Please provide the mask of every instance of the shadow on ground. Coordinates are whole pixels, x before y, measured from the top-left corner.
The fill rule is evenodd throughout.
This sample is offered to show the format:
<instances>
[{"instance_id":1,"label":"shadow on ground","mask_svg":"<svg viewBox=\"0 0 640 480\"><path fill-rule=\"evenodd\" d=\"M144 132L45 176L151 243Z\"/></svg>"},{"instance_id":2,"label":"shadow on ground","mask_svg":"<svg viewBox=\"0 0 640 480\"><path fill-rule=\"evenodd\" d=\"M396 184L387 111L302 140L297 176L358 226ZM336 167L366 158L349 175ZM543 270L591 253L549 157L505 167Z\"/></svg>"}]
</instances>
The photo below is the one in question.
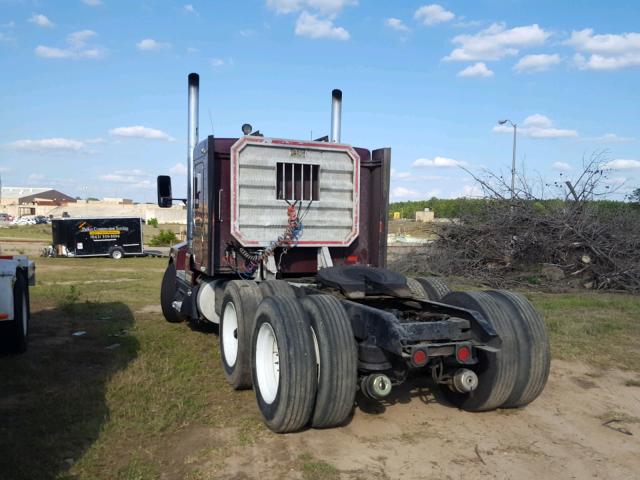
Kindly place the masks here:
<instances>
[{"instance_id":1,"label":"shadow on ground","mask_svg":"<svg viewBox=\"0 0 640 480\"><path fill-rule=\"evenodd\" d=\"M87 303L66 304L60 308L41 310L32 314L29 349L24 355L0 355L0 480L68 478L66 473L73 464L97 438L110 413L106 403L106 387L111 376L123 369L136 357L139 348L138 341L126 332L133 326L133 314L124 303ZM87 332L77 337L71 334L79 331Z\"/></svg>"}]
</instances>

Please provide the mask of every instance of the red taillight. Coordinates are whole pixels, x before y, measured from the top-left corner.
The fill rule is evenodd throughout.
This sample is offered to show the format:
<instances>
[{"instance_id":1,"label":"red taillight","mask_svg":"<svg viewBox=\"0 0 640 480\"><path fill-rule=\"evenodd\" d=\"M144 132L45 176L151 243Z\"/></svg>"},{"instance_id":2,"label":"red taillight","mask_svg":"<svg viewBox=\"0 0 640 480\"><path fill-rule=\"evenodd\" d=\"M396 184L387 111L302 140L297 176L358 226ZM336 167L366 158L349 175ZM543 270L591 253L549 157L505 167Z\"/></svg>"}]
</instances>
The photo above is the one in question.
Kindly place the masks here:
<instances>
[{"instance_id":1,"label":"red taillight","mask_svg":"<svg viewBox=\"0 0 640 480\"><path fill-rule=\"evenodd\" d=\"M356 264L358 261L358 257L355 255L351 255L346 257L345 262L347 264Z\"/></svg>"},{"instance_id":2,"label":"red taillight","mask_svg":"<svg viewBox=\"0 0 640 480\"><path fill-rule=\"evenodd\" d=\"M9 315L6 313L1 313L0 311L0 320L4 320L9 318Z\"/></svg>"},{"instance_id":3,"label":"red taillight","mask_svg":"<svg viewBox=\"0 0 640 480\"><path fill-rule=\"evenodd\" d=\"M412 363L416 366L422 366L426 364L427 360L427 355L424 350L415 350L412 354Z\"/></svg>"},{"instance_id":4,"label":"red taillight","mask_svg":"<svg viewBox=\"0 0 640 480\"><path fill-rule=\"evenodd\" d=\"M469 346L464 345L457 348L456 353L456 357L459 362L464 363L468 362L471 358L471 350Z\"/></svg>"}]
</instances>

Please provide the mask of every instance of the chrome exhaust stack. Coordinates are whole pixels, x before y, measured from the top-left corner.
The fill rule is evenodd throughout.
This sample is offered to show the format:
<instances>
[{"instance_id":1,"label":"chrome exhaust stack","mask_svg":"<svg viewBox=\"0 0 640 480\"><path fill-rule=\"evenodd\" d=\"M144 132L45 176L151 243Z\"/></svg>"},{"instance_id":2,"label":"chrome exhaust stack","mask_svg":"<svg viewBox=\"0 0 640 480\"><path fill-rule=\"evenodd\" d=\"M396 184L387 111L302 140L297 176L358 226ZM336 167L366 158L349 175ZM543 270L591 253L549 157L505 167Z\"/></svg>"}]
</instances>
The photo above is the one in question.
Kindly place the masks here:
<instances>
[{"instance_id":1,"label":"chrome exhaust stack","mask_svg":"<svg viewBox=\"0 0 640 480\"><path fill-rule=\"evenodd\" d=\"M331 122L331 128L330 143L340 143L341 139L341 123L342 101L342 91L338 89L334 89L332 92L332 99Z\"/></svg>"},{"instance_id":2,"label":"chrome exhaust stack","mask_svg":"<svg viewBox=\"0 0 640 480\"><path fill-rule=\"evenodd\" d=\"M187 242L189 250L192 248L194 214L193 210L194 158L194 151L198 142L199 118L199 76L196 72L188 75L188 147L187 170Z\"/></svg>"}]
</instances>

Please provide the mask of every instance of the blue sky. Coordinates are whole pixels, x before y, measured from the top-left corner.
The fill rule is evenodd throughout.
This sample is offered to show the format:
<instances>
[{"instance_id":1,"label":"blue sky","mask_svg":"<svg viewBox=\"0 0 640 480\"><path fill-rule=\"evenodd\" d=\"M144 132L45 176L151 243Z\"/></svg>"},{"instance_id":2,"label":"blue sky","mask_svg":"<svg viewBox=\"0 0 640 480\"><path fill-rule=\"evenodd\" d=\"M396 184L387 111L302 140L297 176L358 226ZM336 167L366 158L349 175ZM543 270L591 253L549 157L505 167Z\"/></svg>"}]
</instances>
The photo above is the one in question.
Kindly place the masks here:
<instances>
[{"instance_id":1,"label":"blue sky","mask_svg":"<svg viewBox=\"0 0 640 480\"><path fill-rule=\"evenodd\" d=\"M508 118L519 125L517 165L550 181L579 172L583 156L605 150L611 186L622 185L615 199L640 186L640 131L637 120L640 103L640 1L579 2L484 0L461 2L334 0L159 1L149 0L0 0L0 173L5 186L51 186L80 197L120 196L142 201L155 200L155 175L172 172L176 191L183 190L186 153L186 75L193 70L201 75L201 137L213 130L216 136L239 136L242 123L248 122L268 136L305 139L329 133L330 90L339 87L344 93L342 141L371 149L390 145L393 153L392 200L478 195L478 189L458 164L479 172L484 168L507 173L511 162L511 130L496 127L498 119Z\"/></svg>"}]
</instances>

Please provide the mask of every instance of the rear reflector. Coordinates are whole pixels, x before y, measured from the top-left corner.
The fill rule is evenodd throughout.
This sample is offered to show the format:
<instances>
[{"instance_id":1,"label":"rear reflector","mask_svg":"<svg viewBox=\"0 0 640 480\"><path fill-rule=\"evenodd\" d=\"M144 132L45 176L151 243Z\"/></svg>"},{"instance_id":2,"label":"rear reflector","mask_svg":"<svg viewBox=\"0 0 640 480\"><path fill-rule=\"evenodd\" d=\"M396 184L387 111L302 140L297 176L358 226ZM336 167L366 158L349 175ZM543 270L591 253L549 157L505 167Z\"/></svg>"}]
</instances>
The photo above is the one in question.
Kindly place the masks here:
<instances>
[{"instance_id":1,"label":"rear reflector","mask_svg":"<svg viewBox=\"0 0 640 480\"><path fill-rule=\"evenodd\" d=\"M351 256L347 256L345 260L345 263L350 264L356 264L358 261L358 256L354 255L349 255Z\"/></svg>"},{"instance_id":2,"label":"rear reflector","mask_svg":"<svg viewBox=\"0 0 640 480\"><path fill-rule=\"evenodd\" d=\"M9 318L9 315L6 313L0 313L0 320L4 320Z\"/></svg>"},{"instance_id":3,"label":"rear reflector","mask_svg":"<svg viewBox=\"0 0 640 480\"><path fill-rule=\"evenodd\" d=\"M427 354L422 350L415 350L412 354L412 363L416 366L423 366L426 364L427 360Z\"/></svg>"},{"instance_id":4,"label":"rear reflector","mask_svg":"<svg viewBox=\"0 0 640 480\"><path fill-rule=\"evenodd\" d=\"M458 347L456 351L456 358L459 362L464 363L468 362L471 358L471 351L470 347L466 345L461 345L463 346Z\"/></svg>"}]
</instances>

